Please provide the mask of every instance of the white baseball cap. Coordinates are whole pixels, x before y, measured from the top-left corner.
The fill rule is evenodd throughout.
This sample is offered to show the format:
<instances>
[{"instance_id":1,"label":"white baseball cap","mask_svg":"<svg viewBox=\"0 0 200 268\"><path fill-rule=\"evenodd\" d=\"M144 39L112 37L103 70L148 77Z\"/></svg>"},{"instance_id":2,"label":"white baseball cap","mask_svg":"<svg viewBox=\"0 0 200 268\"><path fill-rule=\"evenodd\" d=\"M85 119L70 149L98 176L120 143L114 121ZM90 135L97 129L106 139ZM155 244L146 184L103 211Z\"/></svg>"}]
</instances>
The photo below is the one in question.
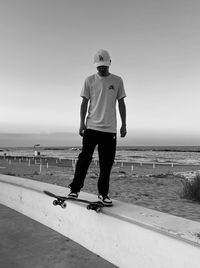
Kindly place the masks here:
<instances>
[{"instance_id":1,"label":"white baseball cap","mask_svg":"<svg viewBox=\"0 0 200 268\"><path fill-rule=\"evenodd\" d=\"M101 66L109 66L111 65L111 61L109 53L106 50L102 49L101 49L95 54L94 59L94 63L96 67Z\"/></svg>"}]
</instances>

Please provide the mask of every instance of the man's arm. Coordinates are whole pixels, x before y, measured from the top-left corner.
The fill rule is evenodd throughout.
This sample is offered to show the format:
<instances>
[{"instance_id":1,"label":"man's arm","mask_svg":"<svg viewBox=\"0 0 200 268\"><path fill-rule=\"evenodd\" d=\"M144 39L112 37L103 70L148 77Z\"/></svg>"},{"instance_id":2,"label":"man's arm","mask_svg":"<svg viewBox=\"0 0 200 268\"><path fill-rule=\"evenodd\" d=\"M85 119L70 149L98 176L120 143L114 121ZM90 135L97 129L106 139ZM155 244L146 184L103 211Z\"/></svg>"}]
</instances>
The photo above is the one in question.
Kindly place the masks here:
<instances>
[{"instance_id":1,"label":"man's arm","mask_svg":"<svg viewBox=\"0 0 200 268\"><path fill-rule=\"evenodd\" d=\"M85 119L87 111L88 101L88 99L84 97L83 97L80 109L80 126L79 133L82 137L83 136L85 129L86 131Z\"/></svg>"},{"instance_id":2,"label":"man's arm","mask_svg":"<svg viewBox=\"0 0 200 268\"><path fill-rule=\"evenodd\" d=\"M120 131L121 137L125 137L127 132L126 127L126 106L124 100L124 98L122 98L118 100L118 104L120 116L121 117L122 127L121 125Z\"/></svg>"}]
</instances>

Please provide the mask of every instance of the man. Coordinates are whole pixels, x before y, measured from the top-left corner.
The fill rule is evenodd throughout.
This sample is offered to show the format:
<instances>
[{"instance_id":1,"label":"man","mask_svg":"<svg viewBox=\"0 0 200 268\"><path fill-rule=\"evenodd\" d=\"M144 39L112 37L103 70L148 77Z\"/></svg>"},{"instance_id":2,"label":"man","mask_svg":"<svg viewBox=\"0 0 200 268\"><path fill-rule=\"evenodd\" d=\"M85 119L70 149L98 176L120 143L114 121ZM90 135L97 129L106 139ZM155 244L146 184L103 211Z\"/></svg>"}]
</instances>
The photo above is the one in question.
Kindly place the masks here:
<instances>
[{"instance_id":1,"label":"man","mask_svg":"<svg viewBox=\"0 0 200 268\"><path fill-rule=\"evenodd\" d=\"M103 204L108 206L112 205L112 201L109 197L109 188L110 174L114 160L116 151L116 130L117 126L116 113L116 103L118 100L118 104L122 125L120 129L121 137L125 137L127 132L126 129L126 108L124 100L126 96L123 84L123 81L120 77L110 73L109 70L111 63L110 54L105 50L100 49L96 54L94 58L94 63L97 69L98 73L90 76L86 79L81 94L82 100L80 112L80 126L79 133L83 138L83 146L77 162L74 178L72 182L69 186L71 190L69 196L77 199L81 188L83 187L85 178L90 164L95 147L98 145L98 149L100 172L98 182L98 191L99 193L98 198ZM89 104L89 110L88 107L88 102Z\"/></svg>"}]
</instances>

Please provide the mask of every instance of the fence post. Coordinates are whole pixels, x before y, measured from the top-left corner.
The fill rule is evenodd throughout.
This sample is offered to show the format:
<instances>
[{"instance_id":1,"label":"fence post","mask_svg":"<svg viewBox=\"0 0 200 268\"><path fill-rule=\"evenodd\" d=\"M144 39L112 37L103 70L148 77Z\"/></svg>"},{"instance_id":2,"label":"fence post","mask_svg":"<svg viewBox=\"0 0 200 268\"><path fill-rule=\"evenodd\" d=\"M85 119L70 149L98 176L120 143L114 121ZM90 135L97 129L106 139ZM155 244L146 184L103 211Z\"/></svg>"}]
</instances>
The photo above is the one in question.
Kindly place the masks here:
<instances>
[{"instance_id":1,"label":"fence post","mask_svg":"<svg viewBox=\"0 0 200 268\"><path fill-rule=\"evenodd\" d=\"M39 171L40 175L42 171L42 164L40 164L40 173Z\"/></svg>"},{"instance_id":2,"label":"fence post","mask_svg":"<svg viewBox=\"0 0 200 268\"><path fill-rule=\"evenodd\" d=\"M132 164L131 167L131 172L133 172L134 168Z\"/></svg>"}]
</instances>

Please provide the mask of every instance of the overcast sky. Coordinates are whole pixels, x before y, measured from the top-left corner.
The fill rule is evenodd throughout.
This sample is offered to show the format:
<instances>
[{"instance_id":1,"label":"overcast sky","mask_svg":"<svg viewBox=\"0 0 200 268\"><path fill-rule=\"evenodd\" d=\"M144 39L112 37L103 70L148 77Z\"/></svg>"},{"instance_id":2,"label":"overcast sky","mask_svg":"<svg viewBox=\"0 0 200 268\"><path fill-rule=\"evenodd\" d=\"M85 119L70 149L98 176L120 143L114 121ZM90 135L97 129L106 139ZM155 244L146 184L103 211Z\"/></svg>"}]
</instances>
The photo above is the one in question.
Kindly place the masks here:
<instances>
[{"instance_id":1,"label":"overcast sky","mask_svg":"<svg viewBox=\"0 0 200 268\"><path fill-rule=\"evenodd\" d=\"M200 48L200 1L189 0L103 0L99 1L91 0L0 0L0 7L0 115L0 146L9 145L28 145L25 140L19 141L13 133L33 133L45 135L56 132L67 132L76 133L66 142L64 137L59 135L52 140L54 144L65 145L82 142L78 135L79 121L80 92L86 77L96 72L93 62L93 57L97 50L101 48L109 50L112 61L111 72L123 78L126 91L127 119L128 136L124 139L119 139L120 145L200 145L200 139ZM118 131L120 127L120 122L118 118ZM9 131L12 135L6 136Z\"/></svg>"}]
</instances>

